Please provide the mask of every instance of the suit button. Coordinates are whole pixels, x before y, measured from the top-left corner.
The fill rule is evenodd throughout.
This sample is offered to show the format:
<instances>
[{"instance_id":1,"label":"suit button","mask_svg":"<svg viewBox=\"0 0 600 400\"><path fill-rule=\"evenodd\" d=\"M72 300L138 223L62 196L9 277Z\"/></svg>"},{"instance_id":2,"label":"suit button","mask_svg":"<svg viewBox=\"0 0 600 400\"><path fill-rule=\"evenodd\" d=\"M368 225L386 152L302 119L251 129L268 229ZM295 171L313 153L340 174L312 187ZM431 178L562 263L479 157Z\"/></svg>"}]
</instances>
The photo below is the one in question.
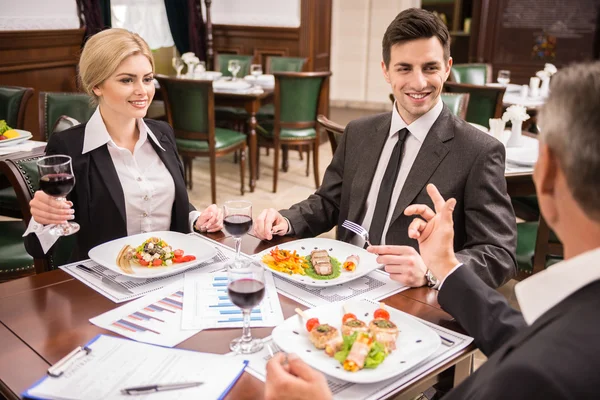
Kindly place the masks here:
<instances>
[{"instance_id":1,"label":"suit button","mask_svg":"<svg viewBox=\"0 0 600 400\"><path fill-rule=\"evenodd\" d=\"M142 218L143 216L144 218L148 216L149 215L145 212L142 214Z\"/></svg>"},{"instance_id":2,"label":"suit button","mask_svg":"<svg viewBox=\"0 0 600 400\"><path fill-rule=\"evenodd\" d=\"M144 201L147 201L151 198L147 195L145 195L143 198Z\"/></svg>"},{"instance_id":3,"label":"suit button","mask_svg":"<svg viewBox=\"0 0 600 400\"><path fill-rule=\"evenodd\" d=\"M142 180L142 178L141 177L137 177L136 181L137 180L139 182L143 181Z\"/></svg>"}]
</instances>

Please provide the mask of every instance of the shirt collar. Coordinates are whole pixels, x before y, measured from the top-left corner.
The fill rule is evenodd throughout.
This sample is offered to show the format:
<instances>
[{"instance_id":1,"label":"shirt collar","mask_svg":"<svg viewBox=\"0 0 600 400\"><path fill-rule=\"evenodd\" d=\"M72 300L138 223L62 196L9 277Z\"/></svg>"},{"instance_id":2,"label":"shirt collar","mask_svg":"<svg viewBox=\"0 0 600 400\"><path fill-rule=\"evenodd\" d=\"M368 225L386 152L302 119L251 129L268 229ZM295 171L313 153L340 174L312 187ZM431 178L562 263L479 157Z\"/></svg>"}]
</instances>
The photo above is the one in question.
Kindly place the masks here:
<instances>
[{"instance_id":1,"label":"shirt collar","mask_svg":"<svg viewBox=\"0 0 600 400\"><path fill-rule=\"evenodd\" d=\"M598 260L600 256L600 247L570 259L556 264L515 285L515 291L521 311L526 322L530 325L546 312L565 299L588 284L600 279L600 268L598 268Z\"/></svg>"},{"instance_id":2,"label":"shirt collar","mask_svg":"<svg viewBox=\"0 0 600 400\"><path fill-rule=\"evenodd\" d=\"M441 113L443 108L443 102L439 99L435 106L408 126L401 117L396 106L396 101L394 101L391 125L389 135L391 136L403 128L407 128L414 137L422 143L433 125Z\"/></svg>"},{"instance_id":3,"label":"shirt collar","mask_svg":"<svg viewBox=\"0 0 600 400\"><path fill-rule=\"evenodd\" d=\"M85 128L84 139L82 154L87 153L106 144L116 146L107 130L101 115L99 106L87 123ZM161 150L166 151L161 145L156 137L141 118L136 120L140 136L136 145L136 149L144 143L148 136Z\"/></svg>"}]
</instances>

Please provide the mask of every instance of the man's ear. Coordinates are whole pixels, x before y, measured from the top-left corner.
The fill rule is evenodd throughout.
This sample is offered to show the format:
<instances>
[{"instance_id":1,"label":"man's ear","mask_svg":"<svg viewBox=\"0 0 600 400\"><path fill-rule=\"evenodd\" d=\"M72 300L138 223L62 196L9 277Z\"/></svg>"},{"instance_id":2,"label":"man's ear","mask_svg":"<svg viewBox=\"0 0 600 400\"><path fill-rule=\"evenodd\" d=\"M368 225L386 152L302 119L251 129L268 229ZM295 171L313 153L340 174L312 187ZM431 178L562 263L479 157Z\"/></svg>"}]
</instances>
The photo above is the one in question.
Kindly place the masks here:
<instances>
[{"instance_id":1,"label":"man's ear","mask_svg":"<svg viewBox=\"0 0 600 400\"><path fill-rule=\"evenodd\" d=\"M388 69L383 60L381 62L381 66L384 77L384 78L388 84L391 84L391 81L389 75Z\"/></svg>"},{"instance_id":2,"label":"man's ear","mask_svg":"<svg viewBox=\"0 0 600 400\"><path fill-rule=\"evenodd\" d=\"M556 201L556 189L559 166L558 158L555 152L549 148L546 144L540 143L539 156L535 167L534 178L539 205L546 221L551 225L557 220Z\"/></svg>"},{"instance_id":3,"label":"man's ear","mask_svg":"<svg viewBox=\"0 0 600 400\"><path fill-rule=\"evenodd\" d=\"M448 80L449 76L453 63L453 58L451 57L450 56L446 65L446 72L444 82Z\"/></svg>"}]
</instances>

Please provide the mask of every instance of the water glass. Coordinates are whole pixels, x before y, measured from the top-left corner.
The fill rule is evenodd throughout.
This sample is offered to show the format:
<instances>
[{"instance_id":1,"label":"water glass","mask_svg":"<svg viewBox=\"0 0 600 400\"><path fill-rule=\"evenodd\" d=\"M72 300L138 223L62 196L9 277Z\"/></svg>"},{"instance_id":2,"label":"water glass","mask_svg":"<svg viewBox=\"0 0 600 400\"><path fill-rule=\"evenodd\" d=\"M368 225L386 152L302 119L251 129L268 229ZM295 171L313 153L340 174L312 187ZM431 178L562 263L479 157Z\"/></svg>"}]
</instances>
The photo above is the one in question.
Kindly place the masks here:
<instances>
[{"instance_id":1,"label":"water glass","mask_svg":"<svg viewBox=\"0 0 600 400\"><path fill-rule=\"evenodd\" d=\"M184 63L182 59L178 57L173 57L172 60L172 65L175 70L176 70L178 79L180 76L181 78L181 73L184 67Z\"/></svg>"},{"instance_id":2,"label":"water glass","mask_svg":"<svg viewBox=\"0 0 600 400\"><path fill-rule=\"evenodd\" d=\"M498 73L497 81L503 86L507 86L509 84L510 80L510 71L506 70L499 70Z\"/></svg>"},{"instance_id":3,"label":"water glass","mask_svg":"<svg viewBox=\"0 0 600 400\"><path fill-rule=\"evenodd\" d=\"M233 79L231 80L236 80L237 75L239 72L241 68L241 64L239 60L229 60L228 65L228 70L232 75Z\"/></svg>"},{"instance_id":4,"label":"water glass","mask_svg":"<svg viewBox=\"0 0 600 400\"><path fill-rule=\"evenodd\" d=\"M251 75L256 79L263 74L262 65L260 64L251 64Z\"/></svg>"}]
</instances>

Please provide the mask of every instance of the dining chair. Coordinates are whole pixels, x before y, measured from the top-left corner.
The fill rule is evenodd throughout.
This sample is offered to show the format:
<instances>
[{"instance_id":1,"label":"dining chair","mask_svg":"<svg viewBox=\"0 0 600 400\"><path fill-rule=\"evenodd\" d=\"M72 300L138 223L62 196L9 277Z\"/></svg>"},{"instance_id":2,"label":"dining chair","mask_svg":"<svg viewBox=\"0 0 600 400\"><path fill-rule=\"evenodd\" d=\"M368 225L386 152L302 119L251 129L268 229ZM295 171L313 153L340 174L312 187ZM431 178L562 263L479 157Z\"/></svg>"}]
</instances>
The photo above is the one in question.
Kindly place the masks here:
<instances>
[{"instance_id":1,"label":"dining chair","mask_svg":"<svg viewBox=\"0 0 600 400\"><path fill-rule=\"evenodd\" d=\"M517 275L517 279L521 280L531 275L541 271L555 263L563 259L563 247L560 241L553 231L549 227L542 215L537 221L522 222L517 224L517 245L516 254L518 271Z\"/></svg>"},{"instance_id":2,"label":"dining chair","mask_svg":"<svg viewBox=\"0 0 600 400\"><path fill-rule=\"evenodd\" d=\"M466 114L469 102L470 95L467 93L454 93L442 92L440 96L445 105L449 108L452 113L462 119L466 119ZM392 103L396 102L393 94L390 94L389 96Z\"/></svg>"},{"instance_id":3,"label":"dining chair","mask_svg":"<svg viewBox=\"0 0 600 400\"><path fill-rule=\"evenodd\" d=\"M475 123L489 128L489 118L499 118L502 116L503 98L506 88L504 87L494 87L450 82L446 81L443 87L445 92L452 93L469 93L469 101L466 113L465 121Z\"/></svg>"},{"instance_id":4,"label":"dining chair","mask_svg":"<svg viewBox=\"0 0 600 400\"><path fill-rule=\"evenodd\" d=\"M221 72L223 76L230 77L232 76L228 69L228 65L230 60L238 60L240 63L240 70L237 75L238 78L242 78L250 74L250 67L255 56L249 55L228 54L224 53L217 53L215 56L215 62L216 70Z\"/></svg>"},{"instance_id":5,"label":"dining chair","mask_svg":"<svg viewBox=\"0 0 600 400\"><path fill-rule=\"evenodd\" d=\"M454 64L451 68L450 78L454 83L459 83L478 85L484 85L492 82L492 68L491 64L483 63L467 63L463 64Z\"/></svg>"},{"instance_id":6,"label":"dining chair","mask_svg":"<svg viewBox=\"0 0 600 400\"><path fill-rule=\"evenodd\" d=\"M44 135L44 137L47 141L53 132L52 131L60 117L64 115L71 117L81 123L87 122L91 117L95 111L95 107L90 104L90 98L87 94L81 93L49 92L40 92L39 97L39 122L40 130Z\"/></svg>"},{"instance_id":7,"label":"dining chair","mask_svg":"<svg viewBox=\"0 0 600 400\"><path fill-rule=\"evenodd\" d=\"M241 132L244 130L245 124L249 116L244 108L228 106L215 106L215 113L216 125L223 128L232 128ZM224 77L231 77L232 75L228 70L228 64L230 60L239 60L241 68L237 75L238 78L242 78L250 74L250 67L253 61L254 57L250 55L244 55L221 53L222 54L217 53L215 56L215 69L223 74Z\"/></svg>"},{"instance_id":8,"label":"dining chair","mask_svg":"<svg viewBox=\"0 0 600 400\"><path fill-rule=\"evenodd\" d=\"M321 114L317 115L317 120L322 127L326 130L332 150L332 154L335 154L337 148L345 129L345 127L334 122L330 120L325 116Z\"/></svg>"},{"instance_id":9,"label":"dining chair","mask_svg":"<svg viewBox=\"0 0 600 400\"><path fill-rule=\"evenodd\" d=\"M302 72L307 61L307 58L301 57L290 57L270 56L266 58L266 62L265 71L267 74L271 74L275 72Z\"/></svg>"},{"instance_id":10,"label":"dining chair","mask_svg":"<svg viewBox=\"0 0 600 400\"><path fill-rule=\"evenodd\" d=\"M211 201L216 204L216 158L239 150L240 176L241 185L240 192L244 195L244 183L246 144L246 136L238 131L215 127L215 116L214 97L212 81L202 80L193 80L174 78L158 74L155 78L159 81L165 105L168 123L173 127L178 151L183 160L185 180L188 188L192 189L193 182L192 175L192 162L195 157L209 157L211 184Z\"/></svg>"},{"instance_id":11,"label":"dining chair","mask_svg":"<svg viewBox=\"0 0 600 400\"><path fill-rule=\"evenodd\" d=\"M275 79L275 89L274 93L275 115L274 120L261 122L258 132L259 146L274 148L273 183L273 192L277 192L279 153L282 145L308 145L313 147L313 161L315 184L317 188L320 187L318 158L319 138L317 132L317 123L316 119L318 111L326 100L324 95L331 72L282 72L274 73ZM309 175L310 157L307 157L307 167L306 174Z\"/></svg>"},{"instance_id":12,"label":"dining chair","mask_svg":"<svg viewBox=\"0 0 600 400\"><path fill-rule=\"evenodd\" d=\"M75 243L75 236L61 237L51 250L46 257L33 259L33 263L27 264L26 260L32 260L23 247L16 244L17 240L23 245L22 235L31 218L29 203L39 188L39 173L37 167L37 160L45 154L43 148L37 148L29 152L20 153L13 157L6 157L0 160L0 171L7 177L15 191L24 221L17 221L21 227L5 225L9 230L13 239L12 250L9 254L12 260L13 265L18 262L25 268L14 272L18 274L35 272L40 273L54 269L68 261ZM4 239L8 242L12 239L8 236ZM0 229L5 229L1 224Z\"/></svg>"},{"instance_id":13,"label":"dining chair","mask_svg":"<svg viewBox=\"0 0 600 400\"><path fill-rule=\"evenodd\" d=\"M6 86L2 85L0 88L0 119L5 120L8 126L15 129L23 129L25 113L27 105L34 92L32 88L12 86ZM0 216L4 216L14 218L22 218L16 195L12 187L8 186L0 190ZM0 173L0 182L7 180Z\"/></svg>"}]
</instances>

